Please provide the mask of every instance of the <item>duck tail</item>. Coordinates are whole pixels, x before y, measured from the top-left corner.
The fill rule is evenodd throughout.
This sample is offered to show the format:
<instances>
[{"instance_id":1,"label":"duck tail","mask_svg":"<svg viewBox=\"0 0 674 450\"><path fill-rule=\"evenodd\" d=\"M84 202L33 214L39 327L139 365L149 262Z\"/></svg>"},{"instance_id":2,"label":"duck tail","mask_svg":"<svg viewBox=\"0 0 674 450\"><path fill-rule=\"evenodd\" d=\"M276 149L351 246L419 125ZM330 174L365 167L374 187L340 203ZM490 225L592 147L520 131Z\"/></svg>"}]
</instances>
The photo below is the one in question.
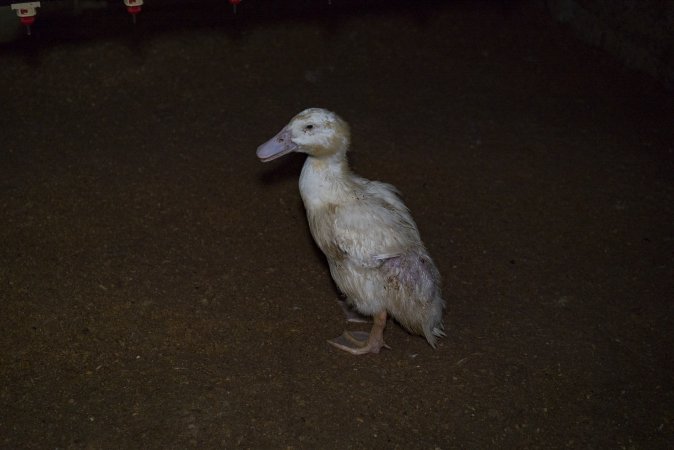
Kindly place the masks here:
<instances>
[{"instance_id":1,"label":"duck tail","mask_svg":"<svg viewBox=\"0 0 674 450\"><path fill-rule=\"evenodd\" d=\"M445 303L441 295L441 282L439 273L430 257L422 248L420 252L405 256L399 256L393 261L389 260L389 269L398 283L400 296L398 301L390 311L397 321L411 332L423 335L432 347L436 348L437 338L445 336L442 318Z\"/></svg>"},{"instance_id":2,"label":"duck tail","mask_svg":"<svg viewBox=\"0 0 674 450\"><path fill-rule=\"evenodd\" d=\"M435 349L437 342L437 338L444 337L447 335L444 331L444 325L442 322L442 317L437 318L433 318L424 324L424 335L430 345ZM442 313L442 308L440 308L440 317Z\"/></svg>"}]
</instances>

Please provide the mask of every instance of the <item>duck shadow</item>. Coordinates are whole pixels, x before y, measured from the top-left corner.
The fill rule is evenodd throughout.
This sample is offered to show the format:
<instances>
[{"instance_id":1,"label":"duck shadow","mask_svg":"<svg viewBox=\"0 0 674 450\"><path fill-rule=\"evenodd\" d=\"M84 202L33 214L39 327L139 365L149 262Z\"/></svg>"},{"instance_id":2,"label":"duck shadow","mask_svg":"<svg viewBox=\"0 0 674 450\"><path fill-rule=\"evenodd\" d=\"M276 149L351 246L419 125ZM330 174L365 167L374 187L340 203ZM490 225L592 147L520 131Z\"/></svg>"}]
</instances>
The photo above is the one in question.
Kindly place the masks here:
<instances>
[{"instance_id":1,"label":"duck shadow","mask_svg":"<svg viewBox=\"0 0 674 450\"><path fill-rule=\"evenodd\" d=\"M290 179L298 179L305 159L305 155L297 155L293 154L273 162L258 175L258 180L265 185L272 185Z\"/></svg>"},{"instance_id":2,"label":"duck shadow","mask_svg":"<svg viewBox=\"0 0 674 450\"><path fill-rule=\"evenodd\" d=\"M283 182L289 179L297 180L305 160L306 156L302 155L292 154L272 163L272 165L261 172L258 177L259 181L264 185L271 185ZM344 296L334 282L330 276L330 271L328 263L323 253L312 238L310 230L306 220L303 220L304 226L302 230L312 250L314 260L321 265L330 281L335 294L335 299L344 298ZM306 212L302 201L298 199L293 208L298 216L304 217Z\"/></svg>"}]
</instances>

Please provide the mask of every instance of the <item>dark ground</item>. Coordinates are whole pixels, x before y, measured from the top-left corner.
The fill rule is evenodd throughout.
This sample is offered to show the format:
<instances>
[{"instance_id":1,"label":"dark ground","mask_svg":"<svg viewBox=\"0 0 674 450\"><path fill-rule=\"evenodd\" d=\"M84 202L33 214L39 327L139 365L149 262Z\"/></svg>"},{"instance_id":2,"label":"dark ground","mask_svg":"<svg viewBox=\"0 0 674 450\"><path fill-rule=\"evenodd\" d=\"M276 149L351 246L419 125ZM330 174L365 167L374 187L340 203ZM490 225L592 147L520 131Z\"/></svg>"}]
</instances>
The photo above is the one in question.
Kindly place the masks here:
<instances>
[{"instance_id":1,"label":"dark ground","mask_svg":"<svg viewBox=\"0 0 674 450\"><path fill-rule=\"evenodd\" d=\"M534 6L485 2L417 3L417 7L342 8L334 7L266 12L264 3L244 2L234 23L226 9L219 15L145 8L135 32L122 14L43 19L32 40L1 44L0 251L0 447L4 448L144 448L227 447L272 448L547 448L666 449L674 443L674 212L674 118L671 92L578 41ZM329 347L325 340L341 333L344 322L325 263L309 235L297 187L301 155L263 166L254 156L255 148L278 131L294 114L311 105L333 109L351 123L354 141L353 166L362 176L388 181L400 188L443 275L448 335L435 351L391 322L385 335L393 350L356 358Z\"/></svg>"}]
</instances>

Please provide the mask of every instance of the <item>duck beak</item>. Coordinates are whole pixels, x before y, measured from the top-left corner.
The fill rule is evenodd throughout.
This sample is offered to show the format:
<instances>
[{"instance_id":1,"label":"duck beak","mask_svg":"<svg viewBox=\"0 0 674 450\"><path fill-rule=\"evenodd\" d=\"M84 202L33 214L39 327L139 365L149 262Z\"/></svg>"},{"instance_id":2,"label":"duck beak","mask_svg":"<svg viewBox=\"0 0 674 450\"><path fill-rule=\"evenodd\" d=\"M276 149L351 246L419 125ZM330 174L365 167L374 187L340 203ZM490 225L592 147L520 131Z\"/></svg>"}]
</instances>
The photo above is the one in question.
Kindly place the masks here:
<instances>
[{"instance_id":1,"label":"duck beak","mask_svg":"<svg viewBox=\"0 0 674 450\"><path fill-rule=\"evenodd\" d=\"M290 128L286 127L270 140L259 146L256 152L257 157L263 162L267 162L282 156L298 149L298 145L292 142Z\"/></svg>"}]
</instances>

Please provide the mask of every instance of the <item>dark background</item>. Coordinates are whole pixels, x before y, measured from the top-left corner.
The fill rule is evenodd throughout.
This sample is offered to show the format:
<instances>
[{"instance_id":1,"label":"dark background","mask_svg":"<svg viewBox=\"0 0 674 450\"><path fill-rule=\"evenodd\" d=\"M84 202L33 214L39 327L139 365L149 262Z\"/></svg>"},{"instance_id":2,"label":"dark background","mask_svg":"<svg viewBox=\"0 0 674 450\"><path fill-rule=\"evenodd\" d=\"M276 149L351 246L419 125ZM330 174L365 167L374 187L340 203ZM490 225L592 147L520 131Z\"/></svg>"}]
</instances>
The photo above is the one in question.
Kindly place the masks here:
<instances>
[{"instance_id":1,"label":"dark background","mask_svg":"<svg viewBox=\"0 0 674 450\"><path fill-rule=\"evenodd\" d=\"M119 3L83 2L79 10L44 1L30 38L16 33L16 17L7 16L0 56L0 442L1 448L589 448L666 449L673 443L674 140L669 41L637 31L645 19L655 27L667 14L606 16L600 2L339 1L283 2L244 0L234 17L227 2L165 2L145 5L135 26ZM436 349L390 322L385 337L393 350L354 358L326 344L346 326L324 259L311 241L297 187L301 154L262 166L253 152L302 109L315 106L333 109L352 125L352 167L361 175L395 184L401 191L444 278L447 336ZM644 58L626 58L627 49Z\"/></svg>"}]
</instances>

